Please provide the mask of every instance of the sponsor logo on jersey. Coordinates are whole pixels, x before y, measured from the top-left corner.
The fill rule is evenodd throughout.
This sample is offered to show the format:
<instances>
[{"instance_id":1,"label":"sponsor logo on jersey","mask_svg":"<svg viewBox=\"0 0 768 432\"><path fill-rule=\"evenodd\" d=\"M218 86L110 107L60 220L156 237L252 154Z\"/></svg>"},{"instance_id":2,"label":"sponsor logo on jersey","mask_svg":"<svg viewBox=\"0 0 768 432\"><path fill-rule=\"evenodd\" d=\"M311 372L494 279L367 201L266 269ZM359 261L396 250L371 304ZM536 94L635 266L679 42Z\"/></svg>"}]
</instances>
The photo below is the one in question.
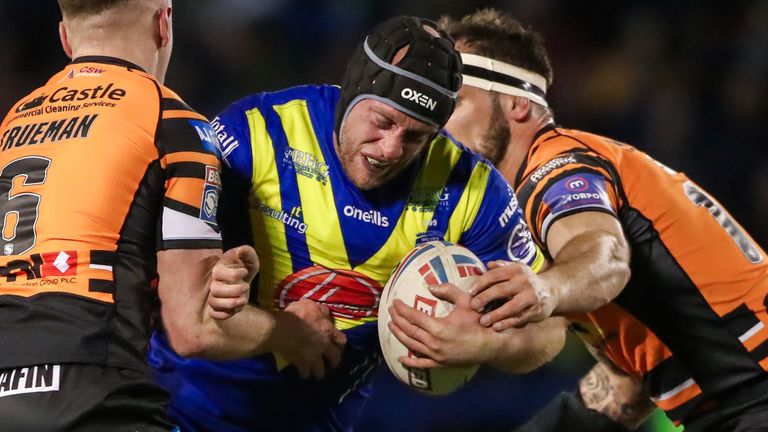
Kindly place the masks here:
<instances>
[{"instance_id":1,"label":"sponsor logo on jersey","mask_svg":"<svg viewBox=\"0 0 768 432\"><path fill-rule=\"evenodd\" d=\"M565 203L568 203L572 201L580 201L584 200L597 201L601 201L601 194L593 192L591 193L576 193L565 196Z\"/></svg>"},{"instance_id":2,"label":"sponsor logo on jersey","mask_svg":"<svg viewBox=\"0 0 768 432\"><path fill-rule=\"evenodd\" d=\"M211 122L211 127L216 134L220 151L222 156L225 160L239 145L239 142L226 130L226 126L223 124L218 116Z\"/></svg>"},{"instance_id":3,"label":"sponsor logo on jersey","mask_svg":"<svg viewBox=\"0 0 768 432\"><path fill-rule=\"evenodd\" d=\"M77 251L61 251L57 253L47 253L41 254L45 263L41 267L41 271L42 277L71 276L77 274Z\"/></svg>"},{"instance_id":4,"label":"sponsor logo on jersey","mask_svg":"<svg viewBox=\"0 0 768 432\"><path fill-rule=\"evenodd\" d=\"M510 260L524 263L530 266L535 261L537 254L537 249L532 239L532 235L526 223L522 220L520 220L509 237L507 248L507 254Z\"/></svg>"},{"instance_id":5,"label":"sponsor logo on jersey","mask_svg":"<svg viewBox=\"0 0 768 432\"><path fill-rule=\"evenodd\" d=\"M503 229L511 219L512 220L518 210L518 202L514 194L511 198L509 203L500 216L499 215L498 222Z\"/></svg>"},{"instance_id":6,"label":"sponsor logo on jersey","mask_svg":"<svg viewBox=\"0 0 768 432\"><path fill-rule=\"evenodd\" d=\"M58 391L60 384L60 365L40 365L36 366L22 367L0 371L0 398L19 394Z\"/></svg>"},{"instance_id":7,"label":"sponsor logo on jersey","mask_svg":"<svg viewBox=\"0 0 768 432\"><path fill-rule=\"evenodd\" d=\"M206 184L201 205L201 209L199 218L204 221L209 223L216 224L216 218L219 196L219 188Z\"/></svg>"},{"instance_id":8,"label":"sponsor logo on jersey","mask_svg":"<svg viewBox=\"0 0 768 432\"><path fill-rule=\"evenodd\" d=\"M283 309L293 302L303 299L309 299L327 306L334 316L346 318L357 319L376 316L381 293L383 289L379 283L367 276L352 270L332 269L316 265L304 269L289 276L280 282L275 292L274 302L276 307Z\"/></svg>"},{"instance_id":9,"label":"sponsor logo on jersey","mask_svg":"<svg viewBox=\"0 0 768 432\"><path fill-rule=\"evenodd\" d=\"M127 94L126 90L115 86L115 83L110 83L105 86L99 85L95 87L85 88L70 88L66 86L62 86L51 93L47 100L49 103L68 102L105 99L113 101L121 101Z\"/></svg>"},{"instance_id":10,"label":"sponsor logo on jersey","mask_svg":"<svg viewBox=\"0 0 768 432\"><path fill-rule=\"evenodd\" d=\"M92 115L78 116L62 119L16 126L5 131L0 139L0 145L2 145L2 151L20 147L26 145L30 145L52 143L60 141L87 137L90 131L92 126L99 115L93 113Z\"/></svg>"},{"instance_id":11,"label":"sponsor logo on jersey","mask_svg":"<svg viewBox=\"0 0 768 432\"><path fill-rule=\"evenodd\" d=\"M295 169L296 173L305 177L316 180L324 185L327 183L329 174L329 166L320 160L313 154L295 149L289 147L285 152L283 160Z\"/></svg>"},{"instance_id":12,"label":"sponsor logo on jersey","mask_svg":"<svg viewBox=\"0 0 768 432\"><path fill-rule=\"evenodd\" d=\"M77 71L73 76L84 76L97 77L102 75L106 70L91 66L84 66Z\"/></svg>"},{"instance_id":13,"label":"sponsor logo on jersey","mask_svg":"<svg viewBox=\"0 0 768 432\"><path fill-rule=\"evenodd\" d=\"M207 222L216 224L216 217L218 205L221 182L219 171L217 167L206 165L205 169L204 188L203 198L201 204L200 219Z\"/></svg>"},{"instance_id":14,"label":"sponsor logo on jersey","mask_svg":"<svg viewBox=\"0 0 768 432\"><path fill-rule=\"evenodd\" d=\"M535 183L539 181L547 174L555 169L569 164L573 164L578 163L573 155L567 155L569 156L555 158L543 165L535 171L529 178L533 182Z\"/></svg>"},{"instance_id":15,"label":"sponsor logo on jersey","mask_svg":"<svg viewBox=\"0 0 768 432\"><path fill-rule=\"evenodd\" d=\"M587 179L581 176L575 176L568 179L565 183L565 189L575 192L583 192L589 188L589 183Z\"/></svg>"},{"instance_id":16,"label":"sponsor logo on jersey","mask_svg":"<svg viewBox=\"0 0 768 432\"><path fill-rule=\"evenodd\" d=\"M295 207L290 213L270 207L260 201L258 201L256 208L263 214L273 219L278 221L304 235L309 226L298 218L301 212L301 207Z\"/></svg>"},{"instance_id":17,"label":"sponsor logo on jersey","mask_svg":"<svg viewBox=\"0 0 768 432\"><path fill-rule=\"evenodd\" d=\"M370 210L364 211L354 206L348 205L343 208L343 214L348 217L352 218L381 227L389 227L389 219L379 211L375 210Z\"/></svg>"},{"instance_id":18,"label":"sponsor logo on jersey","mask_svg":"<svg viewBox=\"0 0 768 432\"><path fill-rule=\"evenodd\" d=\"M400 95L407 101L411 101L432 111L436 109L437 102L425 94L424 94L407 87L402 90Z\"/></svg>"},{"instance_id":19,"label":"sponsor logo on jersey","mask_svg":"<svg viewBox=\"0 0 768 432\"><path fill-rule=\"evenodd\" d=\"M443 240L446 233L438 230L433 230L431 229L417 234L416 238L415 245L419 245L427 242Z\"/></svg>"},{"instance_id":20,"label":"sponsor logo on jersey","mask_svg":"<svg viewBox=\"0 0 768 432\"><path fill-rule=\"evenodd\" d=\"M0 276L5 277L6 282L16 282L18 277L24 275L29 280L66 276L73 276L77 275L78 255L77 251L60 251L48 253L39 253L31 254L28 259L14 259L8 262L4 266L0 266Z\"/></svg>"},{"instance_id":21,"label":"sponsor logo on jersey","mask_svg":"<svg viewBox=\"0 0 768 432\"><path fill-rule=\"evenodd\" d=\"M211 185L219 187L221 186L221 181L219 171L216 167L207 165L205 172L205 184Z\"/></svg>"},{"instance_id":22,"label":"sponsor logo on jersey","mask_svg":"<svg viewBox=\"0 0 768 432\"><path fill-rule=\"evenodd\" d=\"M195 120L187 120L193 126L199 137L204 148L211 154L219 155L219 148L220 146L216 134L211 126L211 124L205 121Z\"/></svg>"},{"instance_id":23,"label":"sponsor logo on jersey","mask_svg":"<svg viewBox=\"0 0 768 432\"><path fill-rule=\"evenodd\" d=\"M408 199L406 206L409 210L417 212L433 212L440 206L448 206L448 202L450 195L446 188L422 188L422 189L414 189Z\"/></svg>"},{"instance_id":24,"label":"sponsor logo on jersey","mask_svg":"<svg viewBox=\"0 0 768 432\"><path fill-rule=\"evenodd\" d=\"M606 179L597 173L581 173L569 176L559 180L546 191L544 195L544 202L550 208L552 216L556 216L564 212L579 208L601 208L607 210L612 211L610 199L605 189Z\"/></svg>"},{"instance_id":25,"label":"sponsor logo on jersey","mask_svg":"<svg viewBox=\"0 0 768 432\"><path fill-rule=\"evenodd\" d=\"M19 105L15 111L17 113L18 113L34 108L41 106L47 98L47 94L42 94L42 95L24 102Z\"/></svg>"}]
</instances>

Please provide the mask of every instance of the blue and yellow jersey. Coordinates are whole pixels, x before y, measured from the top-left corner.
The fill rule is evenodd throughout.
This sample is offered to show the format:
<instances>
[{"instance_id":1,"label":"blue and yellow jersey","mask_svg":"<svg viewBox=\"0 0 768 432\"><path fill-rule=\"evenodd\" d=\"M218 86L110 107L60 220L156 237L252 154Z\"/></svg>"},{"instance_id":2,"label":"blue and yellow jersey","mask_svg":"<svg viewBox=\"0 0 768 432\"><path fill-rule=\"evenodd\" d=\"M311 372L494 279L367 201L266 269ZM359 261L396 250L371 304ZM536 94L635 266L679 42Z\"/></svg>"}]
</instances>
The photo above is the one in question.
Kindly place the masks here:
<instances>
[{"instance_id":1,"label":"blue and yellow jersey","mask_svg":"<svg viewBox=\"0 0 768 432\"><path fill-rule=\"evenodd\" d=\"M532 241L513 192L501 175L487 162L444 134L437 135L417 161L385 186L371 191L360 191L349 181L337 156L334 141L333 120L340 89L333 86L303 86L272 93L259 93L234 103L211 122L220 142L223 160L221 200L219 204L219 223L226 248L245 243L254 244L262 263L257 286L250 296L261 308L282 308L304 297L327 305L333 314L337 327L348 335L348 348L370 352L378 351L375 323L380 296L390 274L404 256L418 243L439 239L462 244L486 262L499 259L521 261L537 268L543 264L543 257ZM275 371L282 369L284 363L267 355L251 360L270 363Z\"/></svg>"},{"instance_id":2,"label":"blue and yellow jersey","mask_svg":"<svg viewBox=\"0 0 768 432\"><path fill-rule=\"evenodd\" d=\"M339 329L345 330L376 319L378 298L392 270L413 247L423 241L441 239L462 244L469 248L485 262L496 259L523 261L533 265L541 261L524 224L513 192L495 169L446 135L438 135L418 162L392 182L376 191L359 191L347 178L334 149L333 118L339 88L331 86L302 86L275 93L261 93L235 103L214 120L213 125L220 139L228 176L225 182L238 182L240 196L247 188L249 200L229 200L229 194L222 196L221 206L229 209L224 218L239 206L249 213L252 233L242 230L231 236L224 230L225 242L232 244L254 242L262 263L258 286L258 301L261 307L282 307L301 298L309 298L327 305L333 313Z\"/></svg>"}]
</instances>

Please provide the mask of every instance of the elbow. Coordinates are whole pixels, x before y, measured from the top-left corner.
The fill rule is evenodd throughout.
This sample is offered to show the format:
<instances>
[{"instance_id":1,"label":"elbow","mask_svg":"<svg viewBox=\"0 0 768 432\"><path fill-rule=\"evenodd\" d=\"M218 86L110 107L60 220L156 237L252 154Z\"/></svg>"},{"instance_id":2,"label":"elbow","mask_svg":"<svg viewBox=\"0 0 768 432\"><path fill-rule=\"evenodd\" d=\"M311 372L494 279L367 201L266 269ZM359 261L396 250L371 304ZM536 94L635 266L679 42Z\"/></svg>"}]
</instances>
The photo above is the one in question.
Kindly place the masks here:
<instances>
[{"instance_id":1,"label":"elbow","mask_svg":"<svg viewBox=\"0 0 768 432\"><path fill-rule=\"evenodd\" d=\"M171 346L176 353L183 357L202 358L208 358L214 350L214 342L211 337L206 335L202 329L197 329L197 331L181 330L176 330L166 329L169 341Z\"/></svg>"},{"instance_id":2,"label":"elbow","mask_svg":"<svg viewBox=\"0 0 768 432\"><path fill-rule=\"evenodd\" d=\"M603 303L607 303L614 300L623 290L629 281L631 276L630 259L630 254L629 249L625 243L622 246L617 248L616 252L613 257L613 270L610 278L606 278L611 281L611 285L610 289L606 290L607 297Z\"/></svg>"}]
</instances>

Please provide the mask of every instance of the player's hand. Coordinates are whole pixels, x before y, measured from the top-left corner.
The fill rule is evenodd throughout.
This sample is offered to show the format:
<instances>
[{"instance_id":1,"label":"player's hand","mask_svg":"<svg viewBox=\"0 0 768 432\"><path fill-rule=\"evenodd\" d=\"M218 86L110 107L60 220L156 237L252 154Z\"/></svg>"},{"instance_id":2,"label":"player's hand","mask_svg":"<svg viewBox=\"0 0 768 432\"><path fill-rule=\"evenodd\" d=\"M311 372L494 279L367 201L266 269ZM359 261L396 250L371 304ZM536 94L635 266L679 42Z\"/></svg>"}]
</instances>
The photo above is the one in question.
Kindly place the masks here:
<instances>
[{"instance_id":1,"label":"player's hand","mask_svg":"<svg viewBox=\"0 0 768 432\"><path fill-rule=\"evenodd\" d=\"M494 261L489 263L487 272L477 278L470 288L470 293L473 297L471 304L472 309L484 314L479 322L485 326L491 326L499 332L512 327L520 328L531 322L538 322L550 317L557 303L556 293L548 283L534 273L529 267L519 263L500 261ZM503 303L489 311L487 306Z\"/></svg>"},{"instance_id":2,"label":"player's hand","mask_svg":"<svg viewBox=\"0 0 768 432\"><path fill-rule=\"evenodd\" d=\"M297 368L301 377L306 379L311 376L317 379L324 378L327 368L333 369L339 365L346 340L345 334L335 328L330 311L326 306L307 299L303 299L289 304L284 310L281 321L283 328L284 339L282 348L278 350L286 359Z\"/></svg>"},{"instance_id":3,"label":"player's hand","mask_svg":"<svg viewBox=\"0 0 768 432\"><path fill-rule=\"evenodd\" d=\"M395 300L389 311L391 318L389 328L400 342L420 357L403 356L398 359L404 366L415 368L431 368L453 366L465 366L483 363L489 360L495 350L492 345L494 338L498 339L498 333L492 329L484 327L479 323L480 314L470 308L471 296L451 283L435 286L430 286L430 290L435 297L455 304L455 308L443 318L435 318L408 306L400 300Z\"/></svg>"},{"instance_id":4,"label":"player's hand","mask_svg":"<svg viewBox=\"0 0 768 432\"><path fill-rule=\"evenodd\" d=\"M209 316L214 319L225 320L239 312L248 303L250 291L250 283L258 272L259 268L259 259L254 249L250 246L242 246L225 251L212 268L210 288L207 304Z\"/></svg>"}]
</instances>

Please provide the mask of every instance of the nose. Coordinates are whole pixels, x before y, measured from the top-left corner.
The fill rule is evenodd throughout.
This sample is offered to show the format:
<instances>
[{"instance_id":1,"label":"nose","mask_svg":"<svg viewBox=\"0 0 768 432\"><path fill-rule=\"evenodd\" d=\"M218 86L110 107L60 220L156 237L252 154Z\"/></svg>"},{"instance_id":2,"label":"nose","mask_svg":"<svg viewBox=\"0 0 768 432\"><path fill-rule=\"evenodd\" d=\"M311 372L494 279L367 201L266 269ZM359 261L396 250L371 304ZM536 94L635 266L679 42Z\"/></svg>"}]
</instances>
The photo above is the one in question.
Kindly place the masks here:
<instances>
[{"instance_id":1,"label":"nose","mask_svg":"<svg viewBox=\"0 0 768 432\"><path fill-rule=\"evenodd\" d=\"M403 143L402 134L393 131L386 134L379 142L379 146L381 150L381 154L384 159L388 161L395 161L402 157L403 153Z\"/></svg>"}]
</instances>

